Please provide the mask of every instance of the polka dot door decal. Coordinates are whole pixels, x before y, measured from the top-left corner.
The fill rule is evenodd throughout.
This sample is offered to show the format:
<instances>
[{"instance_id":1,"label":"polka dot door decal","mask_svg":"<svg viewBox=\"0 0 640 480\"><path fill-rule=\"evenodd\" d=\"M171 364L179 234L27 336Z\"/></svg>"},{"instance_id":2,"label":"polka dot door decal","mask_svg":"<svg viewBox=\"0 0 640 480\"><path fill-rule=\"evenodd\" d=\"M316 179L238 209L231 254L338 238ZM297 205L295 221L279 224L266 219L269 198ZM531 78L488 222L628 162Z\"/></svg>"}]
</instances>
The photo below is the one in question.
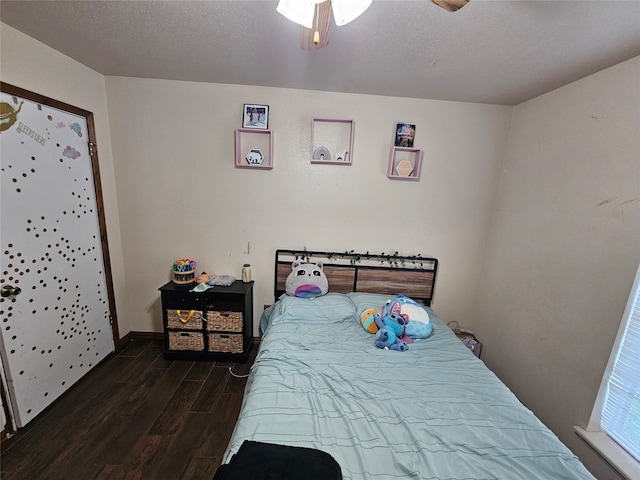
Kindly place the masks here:
<instances>
[{"instance_id":1,"label":"polka dot door decal","mask_svg":"<svg viewBox=\"0 0 640 480\"><path fill-rule=\"evenodd\" d=\"M28 422L114 349L91 162L84 118L2 93L0 103L10 105L3 110L16 113L15 123L0 132L0 193L1 271L0 286L19 287L20 294L0 297L1 343L2 361L9 384L9 391L19 427Z\"/></svg>"}]
</instances>

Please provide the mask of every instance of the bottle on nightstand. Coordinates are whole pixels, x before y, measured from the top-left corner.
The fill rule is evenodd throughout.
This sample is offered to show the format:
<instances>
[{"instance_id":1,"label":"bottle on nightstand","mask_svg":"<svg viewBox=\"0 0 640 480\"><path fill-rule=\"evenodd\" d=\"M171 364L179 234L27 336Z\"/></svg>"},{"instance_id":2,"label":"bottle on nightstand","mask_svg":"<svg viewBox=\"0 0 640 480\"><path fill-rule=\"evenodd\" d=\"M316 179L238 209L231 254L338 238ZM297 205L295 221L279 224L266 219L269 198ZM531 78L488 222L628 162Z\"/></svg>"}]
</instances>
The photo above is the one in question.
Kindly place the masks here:
<instances>
[{"instance_id":1,"label":"bottle on nightstand","mask_svg":"<svg viewBox=\"0 0 640 480\"><path fill-rule=\"evenodd\" d=\"M243 265L242 274L242 281L245 283L250 283L251 281L251 268L250 264L245 264Z\"/></svg>"}]
</instances>

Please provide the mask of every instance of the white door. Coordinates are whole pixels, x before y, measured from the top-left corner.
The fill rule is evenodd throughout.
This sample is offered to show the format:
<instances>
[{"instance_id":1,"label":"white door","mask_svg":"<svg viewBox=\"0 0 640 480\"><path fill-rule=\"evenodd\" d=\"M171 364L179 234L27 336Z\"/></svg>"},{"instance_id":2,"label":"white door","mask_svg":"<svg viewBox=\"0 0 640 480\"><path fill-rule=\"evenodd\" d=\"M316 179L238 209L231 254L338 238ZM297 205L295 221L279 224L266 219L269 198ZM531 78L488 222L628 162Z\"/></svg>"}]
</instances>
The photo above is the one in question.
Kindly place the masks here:
<instances>
[{"instance_id":1,"label":"white door","mask_svg":"<svg viewBox=\"0 0 640 480\"><path fill-rule=\"evenodd\" d=\"M0 351L15 420L18 427L24 426L114 349L110 311L112 299L108 294L95 187L86 118L1 91L0 142L0 282L2 293L0 300Z\"/></svg>"}]
</instances>

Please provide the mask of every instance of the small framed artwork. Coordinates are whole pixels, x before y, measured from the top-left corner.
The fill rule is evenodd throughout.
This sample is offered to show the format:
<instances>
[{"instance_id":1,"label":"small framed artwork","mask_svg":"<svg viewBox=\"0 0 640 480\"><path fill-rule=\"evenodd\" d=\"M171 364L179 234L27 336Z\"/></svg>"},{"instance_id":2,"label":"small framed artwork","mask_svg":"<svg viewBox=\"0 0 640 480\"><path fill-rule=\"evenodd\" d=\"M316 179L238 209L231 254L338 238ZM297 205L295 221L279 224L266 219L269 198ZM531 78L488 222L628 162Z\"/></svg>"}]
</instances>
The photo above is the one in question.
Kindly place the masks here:
<instances>
[{"instance_id":1,"label":"small framed artwork","mask_svg":"<svg viewBox=\"0 0 640 480\"><path fill-rule=\"evenodd\" d=\"M263 155L261 150L259 149L250 149L245 158L248 164L251 165L260 165L263 163L264 159L264 155Z\"/></svg>"},{"instance_id":2,"label":"small framed artwork","mask_svg":"<svg viewBox=\"0 0 640 480\"><path fill-rule=\"evenodd\" d=\"M266 129L268 128L269 105L244 104L243 117L243 128Z\"/></svg>"},{"instance_id":3,"label":"small framed artwork","mask_svg":"<svg viewBox=\"0 0 640 480\"><path fill-rule=\"evenodd\" d=\"M395 142L395 146L400 147L409 148L413 148L414 139L415 135L415 125L406 123L398 123L396 127Z\"/></svg>"}]
</instances>

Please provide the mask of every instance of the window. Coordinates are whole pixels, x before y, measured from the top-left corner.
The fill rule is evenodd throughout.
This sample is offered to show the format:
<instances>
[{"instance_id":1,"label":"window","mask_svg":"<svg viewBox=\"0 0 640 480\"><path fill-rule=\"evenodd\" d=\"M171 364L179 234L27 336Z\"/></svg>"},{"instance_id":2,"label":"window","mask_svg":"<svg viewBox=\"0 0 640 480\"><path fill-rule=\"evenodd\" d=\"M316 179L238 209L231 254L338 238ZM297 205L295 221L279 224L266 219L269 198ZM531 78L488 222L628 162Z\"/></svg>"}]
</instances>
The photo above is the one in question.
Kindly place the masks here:
<instances>
[{"instance_id":1,"label":"window","mask_svg":"<svg viewBox=\"0 0 640 480\"><path fill-rule=\"evenodd\" d=\"M621 327L621 342L615 357L613 368L607 382L608 388L602 413L601 424L604 431L634 456L636 460L640 461L640 376L637 371L640 364L640 299L639 290L640 268L625 311Z\"/></svg>"},{"instance_id":2,"label":"window","mask_svg":"<svg viewBox=\"0 0 640 480\"><path fill-rule=\"evenodd\" d=\"M604 376L587 430L576 427L577 432L628 478L639 478L640 472L640 376L638 372L640 368L640 268L639 266L635 279Z\"/></svg>"}]
</instances>

